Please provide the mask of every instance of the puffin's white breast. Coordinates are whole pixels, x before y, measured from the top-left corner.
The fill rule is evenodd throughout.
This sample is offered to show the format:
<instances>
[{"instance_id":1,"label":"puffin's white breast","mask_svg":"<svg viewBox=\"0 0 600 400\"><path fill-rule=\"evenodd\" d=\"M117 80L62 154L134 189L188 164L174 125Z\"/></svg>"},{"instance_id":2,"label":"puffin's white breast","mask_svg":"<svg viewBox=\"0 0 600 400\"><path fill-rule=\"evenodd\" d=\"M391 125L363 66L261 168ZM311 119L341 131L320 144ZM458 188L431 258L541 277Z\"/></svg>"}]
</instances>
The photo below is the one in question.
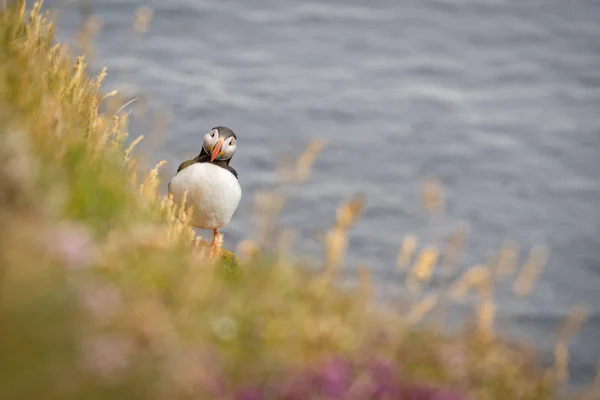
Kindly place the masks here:
<instances>
[{"instance_id":1,"label":"puffin's white breast","mask_svg":"<svg viewBox=\"0 0 600 400\"><path fill-rule=\"evenodd\" d=\"M169 191L177 205L181 204L184 194L187 189L187 205L192 207L193 212L192 219L192 225L201 229L215 229L220 228L229 222L239 204L242 192L238 180L230 171L210 163L206 162L192 164L179 172L169 183Z\"/></svg>"}]
</instances>

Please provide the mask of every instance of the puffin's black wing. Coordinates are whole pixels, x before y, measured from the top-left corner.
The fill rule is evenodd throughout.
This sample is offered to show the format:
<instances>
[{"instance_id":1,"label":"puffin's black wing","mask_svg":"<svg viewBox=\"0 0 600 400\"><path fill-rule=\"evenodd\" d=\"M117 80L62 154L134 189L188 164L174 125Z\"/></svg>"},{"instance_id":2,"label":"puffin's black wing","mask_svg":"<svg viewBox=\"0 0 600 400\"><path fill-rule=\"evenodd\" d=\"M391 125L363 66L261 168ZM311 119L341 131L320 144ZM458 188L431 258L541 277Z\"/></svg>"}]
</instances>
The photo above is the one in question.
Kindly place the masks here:
<instances>
[{"instance_id":1,"label":"puffin's black wing","mask_svg":"<svg viewBox=\"0 0 600 400\"><path fill-rule=\"evenodd\" d=\"M235 179L239 179L238 176L238 174L236 170L232 167L228 165L227 164L227 169L237 178Z\"/></svg>"},{"instance_id":2,"label":"puffin's black wing","mask_svg":"<svg viewBox=\"0 0 600 400\"><path fill-rule=\"evenodd\" d=\"M198 162L198 157L193 158L193 159L185 161L178 166L177 173L189 166L194 164Z\"/></svg>"}]
</instances>

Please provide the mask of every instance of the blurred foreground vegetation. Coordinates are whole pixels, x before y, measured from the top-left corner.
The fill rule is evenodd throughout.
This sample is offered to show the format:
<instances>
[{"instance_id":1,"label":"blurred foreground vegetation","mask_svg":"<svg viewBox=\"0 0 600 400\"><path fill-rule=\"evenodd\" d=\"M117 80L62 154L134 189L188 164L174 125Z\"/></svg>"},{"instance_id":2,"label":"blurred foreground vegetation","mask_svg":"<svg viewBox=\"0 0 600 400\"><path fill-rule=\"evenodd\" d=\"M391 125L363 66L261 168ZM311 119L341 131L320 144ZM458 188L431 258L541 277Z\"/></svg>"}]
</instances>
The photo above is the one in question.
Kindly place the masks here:
<instances>
[{"instance_id":1,"label":"blurred foreground vegetation","mask_svg":"<svg viewBox=\"0 0 600 400\"><path fill-rule=\"evenodd\" d=\"M98 109L106 99L100 87L105 74L89 78L83 58L74 59L54 40L52 24L40 11L40 3L27 10L19 1L0 12L0 227L0 399L72 398L173 399L404 399L408 400L495 399L551 399L556 386L557 373L539 368L530 352L495 339L491 326L494 305L483 297L477 327L448 336L416 324L431 306L431 297L419 302L406 315L369 302L372 290L367 272L363 270L355 288L343 290L333 284L346 244L346 233L361 210L360 198L341 206L335 227L327 234L325 266L319 273L291 263L282 244L279 251L263 257L259 243L245 240L237 252L240 262L228 253L218 261L208 258L187 223L187 215L157 193L157 168L139 177L134 157L124 144L127 137L127 114L120 109L101 114ZM427 280L438 253L427 248L417 258L413 286ZM403 248L406 257L417 249L410 239Z\"/></svg>"}]
</instances>

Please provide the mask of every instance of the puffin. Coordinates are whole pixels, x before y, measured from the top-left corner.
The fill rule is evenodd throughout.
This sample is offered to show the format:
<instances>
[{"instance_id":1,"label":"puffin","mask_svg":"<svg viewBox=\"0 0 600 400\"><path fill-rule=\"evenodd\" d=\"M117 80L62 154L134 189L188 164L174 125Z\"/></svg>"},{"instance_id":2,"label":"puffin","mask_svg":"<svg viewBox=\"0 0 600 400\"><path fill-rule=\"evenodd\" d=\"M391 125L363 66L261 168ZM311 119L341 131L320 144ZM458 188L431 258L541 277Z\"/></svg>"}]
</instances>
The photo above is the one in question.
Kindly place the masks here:
<instances>
[{"instance_id":1,"label":"puffin","mask_svg":"<svg viewBox=\"0 0 600 400\"><path fill-rule=\"evenodd\" d=\"M223 126L216 126L204 135L201 151L197 156L180 164L175 174L168 184L168 191L176 205L182 203L186 191L186 206L192 209L191 225L194 227L213 231L213 239L210 246L212 253L216 252L216 242L220 229L228 224L239 205L242 193L237 171L229 165L237 147L237 136L230 128Z\"/></svg>"}]
</instances>

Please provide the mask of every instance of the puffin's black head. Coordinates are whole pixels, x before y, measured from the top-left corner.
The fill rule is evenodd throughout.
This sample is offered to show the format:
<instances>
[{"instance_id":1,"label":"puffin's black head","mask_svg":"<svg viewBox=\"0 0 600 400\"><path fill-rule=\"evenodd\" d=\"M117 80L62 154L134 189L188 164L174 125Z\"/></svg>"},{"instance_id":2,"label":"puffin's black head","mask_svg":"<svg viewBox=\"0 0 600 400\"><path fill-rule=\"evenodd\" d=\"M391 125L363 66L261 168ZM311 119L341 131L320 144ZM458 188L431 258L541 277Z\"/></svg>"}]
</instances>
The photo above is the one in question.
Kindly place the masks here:
<instances>
[{"instance_id":1,"label":"puffin's black head","mask_svg":"<svg viewBox=\"0 0 600 400\"><path fill-rule=\"evenodd\" d=\"M236 150L237 144L237 138L234 132L229 128L222 126L217 126L204 136L203 148L206 153L210 155L211 162L215 160L230 160L233 156Z\"/></svg>"}]
</instances>

